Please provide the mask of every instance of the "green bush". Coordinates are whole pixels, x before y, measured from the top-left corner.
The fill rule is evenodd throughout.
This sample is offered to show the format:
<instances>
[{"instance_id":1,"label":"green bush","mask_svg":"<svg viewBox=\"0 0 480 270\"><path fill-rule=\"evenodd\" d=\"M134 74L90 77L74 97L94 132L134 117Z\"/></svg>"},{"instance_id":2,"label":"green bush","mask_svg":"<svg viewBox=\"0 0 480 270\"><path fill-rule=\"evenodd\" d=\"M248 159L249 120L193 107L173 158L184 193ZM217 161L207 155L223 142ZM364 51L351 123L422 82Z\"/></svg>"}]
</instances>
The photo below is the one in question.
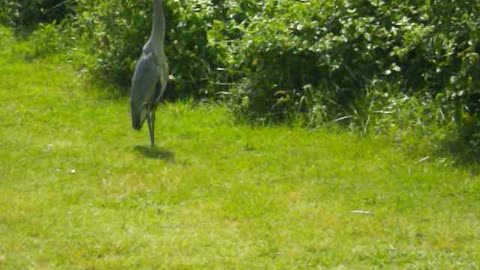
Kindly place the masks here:
<instances>
[{"instance_id":1,"label":"green bush","mask_svg":"<svg viewBox=\"0 0 480 270\"><path fill-rule=\"evenodd\" d=\"M61 22L68 14L72 14L74 7L74 0L0 0L0 23L5 24L10 26L26 28L26 29L35 28L40 23Z\"/></svg>"},{"instance_id":2,"label":"green bush","mask_svg":"<svg viewBox=\"0 0 480 270\"><path fill-rule=\"evenodd\" d=\"M105 1L79 0L76 11L78 15L71 23L71 27L75 29L75 35L80 37L80 41L82 41L90 52L96 59L96 63L90 67L92 71L120 84L126 84L129 82L127 78L131 75L134 62L140 53L142 45L142 40L146 37L147 32L141 30L148 28L147 11L149 7L149 1Z\"/></svg>"},{"instance_id":3,"label":"green bush","mask_svg":"<svg viewBox=\"0 0 480 270\"><path fill-rule=\"evenodd\" d=\"M50 24L45 24L47 25L42 25L29 36L29 40L32 45L33 52L31 56L35 58L48 56L57 53L64 51L66 47L65 44L64 36L62 36L60 32L54 25Z\"/></svg>"},{"instance_id":4,"label":"green bush","mask_svg":"<svg viewBox=\"0 0 480 270\"><path fill-rule=\"evenodd\" d=\"M405 93L448 93L448 97L467 105L469 111L477 111L477 101L475 89L478 85L480 20L478 3L469 1L385 1L373 0L351 1L339 0L309 1L209 1L199 0L187 1L173 0L167 2L167 52L176 80L176 87L179 92L198 95L199 89L218 91L227 89L223 85L250 86L244 91L250 92L248 97L261 100L250 102L261 111L269 111L279 107L278 100L286 100L285 96L302 98L306 86L314 90L312 94L331 99L341 107L347 108L364 95L366 90L376 79L399 84ZM151 0L133 1L105 1L79 0L77 25L92 41L92 50L98 57L97 70L105 71L112 78L126 84L142 46L149 34L151 21Z\"/></svg>"},{"instance_id":5,"label":"green bush","mask_svg":"<svg viewBox=\"0 0 480 270\"><path fill-rule=\"evenodd\" d=\"M261 16L253 16L244 28L242 39L236 40L230 52L237 60L234 66L236 70L244 70L247 78L253 81L251 90L257 96L270 98L270 102L259 102L273 108L276 103L275 94L279 91L302 92L306 85L311 85L320 95L334 98L335 103L347 109L359 98L365 94L365 90L375 79L400 84L402 90L409 93L428 93L435 94L445 92L453 99L463 95L461 103L468 105L468 110L473 111L479 107L475 95L475 89L478 84L479 15L472 12L476 3L459 4L454 2L447 5L445 0L441 4L410 1L392 1L388 4L382 1L286 1L278 3L274 1L264 1ZM259 89L268 92L264 95L258 95Z\"/></svg>"},{"instance_id":6,"label":"green bush","mask_svg":"<svg viewBox=\"0 0 480 270\"><path fill-rule=\"evenodd\" d=\"M4 25L13 26L15 25L15 19L19 17L19 15L20 5L18 1L14 0L0 0L0 23Z\"/></svg>"}]
</instances>

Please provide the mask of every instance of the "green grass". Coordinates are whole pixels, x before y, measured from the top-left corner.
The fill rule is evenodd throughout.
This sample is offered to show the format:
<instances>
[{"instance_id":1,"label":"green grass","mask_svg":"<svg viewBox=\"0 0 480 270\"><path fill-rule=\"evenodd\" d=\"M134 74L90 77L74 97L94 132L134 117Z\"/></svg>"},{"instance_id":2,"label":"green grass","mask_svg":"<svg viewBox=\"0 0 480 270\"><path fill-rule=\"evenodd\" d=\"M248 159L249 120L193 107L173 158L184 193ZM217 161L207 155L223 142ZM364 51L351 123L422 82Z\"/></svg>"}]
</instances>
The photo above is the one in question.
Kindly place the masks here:
<instances>
[{"instance_id":1,"label":"green grass","mask_svg":"<svg viewBox=\"0 0 480 270\"><path fill-rule=\"evenodd\" d=\"M127 98L118 98L83 81L72 67L50 58L28 62L14 49L23 45L13 43L0 50L0 269L480 269L480 178L464 168L454 168L436 157L419 163L424 154L408 152L382 138L360 137L345 132L325 129L313 130L280 126L256 127L238 123L224 106L208 104L200 105L187 102L161 105L156 118L158 149L149 150L147 128L138 133L131 130ZM353 214L354 210L371 211L374 215Z\"/></svg>"}]
</instances>

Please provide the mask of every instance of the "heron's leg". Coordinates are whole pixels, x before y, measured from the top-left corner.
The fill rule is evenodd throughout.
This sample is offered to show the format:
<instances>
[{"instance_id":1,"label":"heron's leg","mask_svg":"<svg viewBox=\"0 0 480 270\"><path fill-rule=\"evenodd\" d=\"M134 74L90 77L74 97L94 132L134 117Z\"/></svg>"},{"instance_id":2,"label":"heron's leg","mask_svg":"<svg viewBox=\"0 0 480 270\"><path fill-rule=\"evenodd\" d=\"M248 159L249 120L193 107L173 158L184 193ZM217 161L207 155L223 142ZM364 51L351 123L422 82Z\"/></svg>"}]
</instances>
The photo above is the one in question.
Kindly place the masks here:
<instances>
[{"instance_id":1,"label":"heron's leg","mask_svg":"<svg viewBox=\"0 0 480 270\"><path fill-rule=\"evenodd\" d=\"M154 139L155 127L154 129L155 125L155 115L156 109L155 104L151 112L151 123L152 121L151 128L152 126L151 131L151 137L152 147L154 147Z\"/></svg>"},{"instance_id":2,"label":"heron's leg","mask_svg":"<svg viewBox=\"0 0 480 270\"><path fill-rule=\"evenodd\" d=\"M153 128L153 123L152 119L151 112L148 112L147 115L147 120L149 129L149 133L150 139L151 147L154 147L154 143Z\"/></svg>"}]
</instances>

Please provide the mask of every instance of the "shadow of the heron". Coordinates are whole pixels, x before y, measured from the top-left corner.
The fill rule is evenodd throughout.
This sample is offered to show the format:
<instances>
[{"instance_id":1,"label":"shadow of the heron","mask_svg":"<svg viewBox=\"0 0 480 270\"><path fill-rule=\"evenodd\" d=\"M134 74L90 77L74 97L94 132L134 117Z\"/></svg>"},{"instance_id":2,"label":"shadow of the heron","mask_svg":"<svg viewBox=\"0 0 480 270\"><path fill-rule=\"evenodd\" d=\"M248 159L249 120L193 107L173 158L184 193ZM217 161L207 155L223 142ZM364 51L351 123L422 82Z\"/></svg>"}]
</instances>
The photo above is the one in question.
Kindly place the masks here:
<instances>
[{"instance_id":1,"label":"shadow of the heron","mask_svg":"<svg viewBox=\"0 0 480 270\"><path fill-rule=\"evenodd\" d=\"M175 160L175 154L172 152L166 149L157 147L141 146L135 146L135 150L140 153L146 158L162 160L173 163Z\"/></svg>"}]
</instances>

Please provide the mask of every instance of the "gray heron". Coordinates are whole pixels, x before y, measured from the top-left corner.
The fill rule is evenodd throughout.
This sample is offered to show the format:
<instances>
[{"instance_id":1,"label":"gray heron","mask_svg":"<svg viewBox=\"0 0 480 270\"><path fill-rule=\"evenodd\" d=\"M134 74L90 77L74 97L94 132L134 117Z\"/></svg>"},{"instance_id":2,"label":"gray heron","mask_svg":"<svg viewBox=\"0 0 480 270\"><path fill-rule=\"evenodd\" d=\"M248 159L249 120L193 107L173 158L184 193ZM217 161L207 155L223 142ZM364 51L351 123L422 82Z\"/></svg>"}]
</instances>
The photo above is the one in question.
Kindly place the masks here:
<instances>
[{"instance_id":1,"label":"gray heron","mask_svg":"<svg viewBox=\"0 0 480 270\"><path fill-rule=\"evenodd\" d=\"M132 80L130 99L132 123L132 127L136 130L141 130L146 118L148 123L151 147L154 147L154 133L155 111L166 88L168 77L168 65L164 50L165 28L165 17L163 7L163 0L153 0L153 10L152 29L150 37L143 47L141 56L136 65L135 71Z\"/></svg>"}]
</instances>

